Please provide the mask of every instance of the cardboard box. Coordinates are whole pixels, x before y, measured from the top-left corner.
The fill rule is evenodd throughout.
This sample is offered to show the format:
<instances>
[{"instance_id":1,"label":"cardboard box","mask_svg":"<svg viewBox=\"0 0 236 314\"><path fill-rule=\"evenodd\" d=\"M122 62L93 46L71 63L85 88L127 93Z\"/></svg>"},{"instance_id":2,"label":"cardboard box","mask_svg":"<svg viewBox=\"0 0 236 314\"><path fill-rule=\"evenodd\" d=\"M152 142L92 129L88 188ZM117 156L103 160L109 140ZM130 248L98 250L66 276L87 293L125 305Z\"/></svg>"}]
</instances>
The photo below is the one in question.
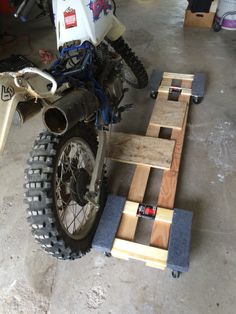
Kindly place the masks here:
<instances>
[{"instance_id":1,"label":"cardboard box","mask_svg":"<svg viewBox=\"0 0 236 314\"><path fill-rule=\"evenodd\" d=\"M185 15L184 27L194 27L211 28L214 20L215 14L215 12L211 12L207 13L201 12L197 13L193 13L188 9L187 8Z\"/></svg>"}]
</instances>

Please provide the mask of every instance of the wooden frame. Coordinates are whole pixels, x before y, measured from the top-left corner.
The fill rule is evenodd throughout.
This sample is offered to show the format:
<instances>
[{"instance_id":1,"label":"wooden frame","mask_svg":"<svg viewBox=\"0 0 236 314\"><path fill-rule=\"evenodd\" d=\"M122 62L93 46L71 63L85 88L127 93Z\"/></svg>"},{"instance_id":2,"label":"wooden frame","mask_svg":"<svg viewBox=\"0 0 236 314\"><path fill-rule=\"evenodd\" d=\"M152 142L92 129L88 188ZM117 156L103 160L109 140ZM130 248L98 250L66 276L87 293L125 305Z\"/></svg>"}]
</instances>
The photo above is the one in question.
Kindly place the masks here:
<instances>
[{"instance_id":1,"label":"wooden frame","mask_svg":"<svg viewBox=\"0 0 236 314\"><path fill-rule=\"evenodd\" d=\"M155 205L158 207L156 216L152 228L150 240L150 245L145 245L134 242L135 233L139 219L136 214L139 203L143 202L151 169L150 165L144 164L137 164L129 191L127 201L124 208L120 224L111 252L113 256L128 260L130 258L143 261L149 266L161 269L165 269L167 263L170 229L173 217L174 202L175 198L179 170L187 121L192 83L194 79L194 75L184 74L180 74L164 72L160 86L156 87L158 94L148 128L146 132L146 137L159 138L161 128L172 128L171 137L169 141L175 142L170 169L163 171L160 191ZM182 86L178 87L179 93L179 97L176 103L177 107L173 107L173 101L169 101L171 89L177 89L174 85L176 80L180 80ZM157 106L169 106L174 109L174 115L173 119L166 119L166 112L170 117L171 110L159 110ZM156 119L156 112L163 113L163 125L161 115ZM178 116L178 123L174 124L176 116ZM179 107L180 113L175 109Z\"/></svg>"}]
</instances>

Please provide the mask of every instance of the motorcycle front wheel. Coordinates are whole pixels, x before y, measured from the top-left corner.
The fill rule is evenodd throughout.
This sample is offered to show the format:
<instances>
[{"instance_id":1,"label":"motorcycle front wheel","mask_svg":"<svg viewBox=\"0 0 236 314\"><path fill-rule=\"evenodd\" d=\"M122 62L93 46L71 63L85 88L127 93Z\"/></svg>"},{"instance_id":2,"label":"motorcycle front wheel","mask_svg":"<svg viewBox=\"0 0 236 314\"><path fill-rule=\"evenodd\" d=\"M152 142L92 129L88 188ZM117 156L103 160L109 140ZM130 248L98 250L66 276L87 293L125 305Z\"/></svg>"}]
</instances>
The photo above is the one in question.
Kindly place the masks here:
<instances>
[{"instance_id":1,"label":"motorcycle front wheel","mask_svg":"<svg viewBox=\"0 0 236 314\"><path fill-rule=\"evenodd\" d=\"M129 85L137 89L141 89L146 87L148 84L148 76L143 64L142 63L122 37L121 37L115 41L110 41L109 39L109 43L116 52L120 55L123 60L124 79Z\"/></svg>"},{"instance_id":2,"label":"motorcycle front wheel","mask_svg":"<svg viewBox=\"0 0 236 314\"><path fill-rule=\"evenodd\" d=\"M33 236L45 251L54 256L60 259L75 259L80 257L89 251L94 234L103 208L105 204L106 193L103 183L100 196L100 205L98 209L91 203L87 201L85 195L88 190L95 163L95 159L97 148L96 134L92 128L84 124L80 124L70 130L64 136L57 136L47 132L42 132L36 140L28 162L29 167L26 171L26 202L30 208L27 209L28 215L28 221L31 225Z\"/></svg>"}]
</instances>

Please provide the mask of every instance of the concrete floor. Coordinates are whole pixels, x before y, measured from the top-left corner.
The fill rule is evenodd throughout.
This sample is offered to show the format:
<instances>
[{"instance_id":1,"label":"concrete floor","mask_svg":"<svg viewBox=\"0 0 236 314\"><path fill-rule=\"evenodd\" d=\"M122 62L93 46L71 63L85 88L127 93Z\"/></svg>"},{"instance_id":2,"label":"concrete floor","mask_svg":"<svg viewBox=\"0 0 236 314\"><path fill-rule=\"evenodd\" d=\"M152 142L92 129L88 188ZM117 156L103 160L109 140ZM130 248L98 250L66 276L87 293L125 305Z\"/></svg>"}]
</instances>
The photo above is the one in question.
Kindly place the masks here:
<instances>
[{"instance_id":1,"label":"concrete floor","mask_svg":"<svg viewBox=\"0 0 236 314\"><path fill-rule=\"evenodd\" d=\"M193 233L190 270L178 280L173 280L169 271L160 271L146 267L141 263L133 261L128 262L112 258L108 259L93 251L80 260L72 262L60 262L45 254L34 242L26 221L25 206L22 201L24 177L24 170L29 151L36 136L42 129L41 117L37 116L20 129L12 129L4 154L0 160L0 313L49 313L53 314L70 313L85 314L89 313L132 314L136 313L159 314L235 313L236 305L236 207L236 123L235 99L236 91L236 70L235 66L236 46L235 32L223 31L215 33L207 29L183 29L183 18L186 1L174 0L165 1L149 0L118 1L118 17L127 25L126 39L145 63L149 73L155 68L167 71L184 73L205 72L207 76L207 89L205 98L200 106L191 106L180 176L175 206L194 211ZM38 49L55 47L54 34L47 20L43 19L40 23L31 23L32 31L27 35L26 25L18 24L16 28L12 22L8 30L18 34L16 43L0 49L1 59L11 52L26 53L28 57L39 64ZM130 90L128 97L136 106L135 110L128 112L117 129L140 134L144 133L154 102L149 97L148 90L140 91ZM116 167L111 164L110 171L111 192L126 196L133 171L132 167ZM149 200L155 199L155 194L153 190L148 196Z\"/></svg>"}]
</instances>

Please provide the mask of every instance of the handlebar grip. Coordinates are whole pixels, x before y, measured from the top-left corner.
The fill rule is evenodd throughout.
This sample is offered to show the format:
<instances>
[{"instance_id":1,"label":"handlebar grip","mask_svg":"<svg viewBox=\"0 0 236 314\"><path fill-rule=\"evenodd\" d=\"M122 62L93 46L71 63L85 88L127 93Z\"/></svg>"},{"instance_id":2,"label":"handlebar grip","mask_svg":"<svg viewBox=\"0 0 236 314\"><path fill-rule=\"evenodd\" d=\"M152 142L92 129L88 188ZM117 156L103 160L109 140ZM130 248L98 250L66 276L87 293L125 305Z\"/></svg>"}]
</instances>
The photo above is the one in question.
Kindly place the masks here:
<instances>
[{"instance_id":1,"label":"handlebar grip","mask_svg":"<svg viewBox=\"0 0 236 314\"><path fill-rule=\"evenodd\" d=\"M36 0L28 0L24 7L22 9L20 13L19 12L19 16L22 22L26 22L30 14L32 9L34 6L36 2Z\"/></svg>"}]
</instances>

